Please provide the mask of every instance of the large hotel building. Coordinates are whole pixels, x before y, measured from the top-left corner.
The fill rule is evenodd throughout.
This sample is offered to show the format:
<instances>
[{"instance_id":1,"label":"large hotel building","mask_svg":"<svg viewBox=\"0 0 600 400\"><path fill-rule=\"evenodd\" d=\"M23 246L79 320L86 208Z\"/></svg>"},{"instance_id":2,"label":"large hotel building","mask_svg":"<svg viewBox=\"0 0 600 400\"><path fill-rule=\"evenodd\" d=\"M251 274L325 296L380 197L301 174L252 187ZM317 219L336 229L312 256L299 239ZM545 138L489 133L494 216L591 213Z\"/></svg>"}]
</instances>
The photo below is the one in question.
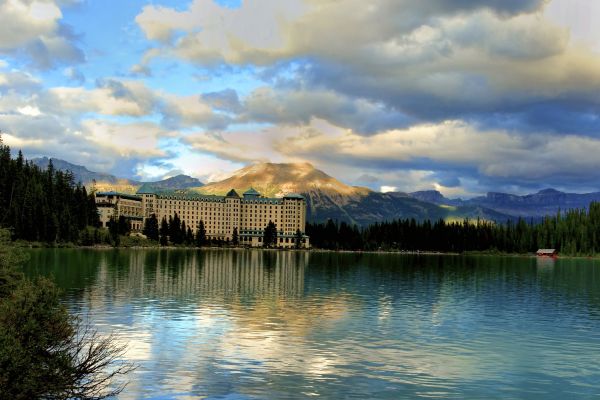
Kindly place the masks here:
<instances>
[{"instance_id":1,"label":"large hotel building","mask_svg":"<svg viewBox=\"0 0 600 400\"><path fill-rule=\"evenodd\" d=\"M289 194L281 198L265 198L253 189L244 192L242 197L233 189L225 196L206 195L181 191L169 191L155 190L143 185L135 196L114 192L100 192L95 195L102 225L106 227L111 218L126 217L134 231L139 231L143 228L144 220L155 214L159 222L164 218L168 219L176 214L195 232L201 220L204 224L207 238L227 241L232 239L234 229L237 229L240 244L255 247L261 246L265 227L271 221L277 226L277 246L286 248L295 246L295 241L298 229L302 234L302 246L306 248L310 247L309 238L305 235L306 213L306 201L301 195Z\"/></svg>"}]
</instances>

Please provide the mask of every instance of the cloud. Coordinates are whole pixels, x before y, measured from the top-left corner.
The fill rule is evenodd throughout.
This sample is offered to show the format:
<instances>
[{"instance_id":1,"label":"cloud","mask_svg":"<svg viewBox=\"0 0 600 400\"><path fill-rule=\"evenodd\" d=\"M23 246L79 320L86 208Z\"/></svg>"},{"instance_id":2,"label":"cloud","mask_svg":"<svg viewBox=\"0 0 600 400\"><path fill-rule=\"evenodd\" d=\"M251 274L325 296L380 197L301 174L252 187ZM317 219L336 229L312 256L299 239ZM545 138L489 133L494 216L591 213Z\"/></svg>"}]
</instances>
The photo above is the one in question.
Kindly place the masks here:
<instances>
[{"instance_id":1,"label":"cloud","mask_svg":"<svg viewBox=\"0 0 600 400\"><path fill-rule=\"evenodd\" d=\"M77 38L66 25L61 23L62 13L60 7L63 3L50 0L1 0L0 5L0 53L11 55L23 54L35 68L44 69L49 69L61 64L69 64L82 62L85 58L84 54L75 44Z\"/></svg>"},{"instance_id":2,"label":"cloud","mask_svg":"<svg viewBox=\"0 0 600 400\"><path fill-rule=\"evenodd\" d=\"M0 93L4 95L8 93L20 93L22 94L33 93L41 88L41 81L32 75L26 72L16 70L12 70L7 72L0 72Z\"/></svg>"},{"instance_id":3,"label":"cloud","mask_svg":"<svg viewBox=\"0 0 600 400\"><path fill-rule=\"evenodd\" d=\"M203 100L208 104L215 109L222 111L236 113L242 111L242 106L239 99L237 92L233 89L224 89L224 90L213 92L208 92L201 95L202 100Z\"/></svg>"},{"instance_id":4,"label":"cloud","mask_svg":"<svg viewBox=\"0 0 600 400\"><path fill-rule=\"evenodd\" d=\"M326 133L313 128L299 129L296 135L283 138L273 146L275 150L287 156L314 160L318 165L320 160L355 168L362 167L384 171L430 170L429 182L436 182L447 187L457 187L463 178L478 180L482 185L504 184L508 182L528 186L556 184L562 186L576 185L594 186L597 178L595 172L600 166L600 162L596 155L600 148L600 139L574 135L556 135L544 133L524 134L499 130L485 131L462 121L446 121L439 124L423 124L400 130L391 130L366 137L351 131L332 128Z\"/></svg>"},{"instance_id":5,"label":"cloud","mask_svg":"<svg viewBox=\"0 0 600 400\"><path fill-rule=\"evenodd\" d=\"M81 85L86 82L85 81L85 77L83 73L79 70L73 67L69 67L64 69L63 74L70 80L80 85Z\"/></svg>"},{"instance_id":6,"label":"cloud","mask_svg":"<svg viewBox=\"0 0 600 400\"><path fill-rule=\"evenodd\" d=\"M268 87L264 87L256 90L244 99L243 110L240 116L240 121L256 121L287 125L304 125L309 123L313 118L324 119L335 125L354 129L356 131L370 134L382 130L408 126L412 122L410 118L403 114L380 104L364 99L358 99L341 95L333 91L321 90L275 90Z\"/></svg>"},{"instance_id":7,"label":"cloud","mask_svg":"<svg viewBox=\"0 0 600 400\"><path fill-rule=\"evenodd\" d=\"M220 133L215 132L194 134L186 137L183 141L193 149L200 152L212 154L222 159L241 163L264 162L273 160L274 155L270 145L271 141L270 132L266 134L261 134L257 133L253 134L232 132Z\"/></svg>"},{"instance_id":8,"label":"cloud","mask_svg":"<svg viewBox=\"0 0 600 400\"><path fill-rule=\"evenodd\" d=\"M99 171L119 171L123 174L131 174L126 168L132 168L137 164L156 158L167 157L169 154L160 148L160 139L174 135L154 123L120 123L96 120L84 120L80 122L69 119L41 113L38 109L26 106L18 112L7 114L0 114L0 128L5 142L15 150L22 149L28 157L49 156L60 158Z\"/></svg>"},{"instance_id":9,"label":"cloud","mask_svg":"<svg viewBox=\"0 0 600 400\"><path fill-rule=\"evenodd\" d=\"M223 7L209 0L195 0L183 11L161 6L146 6L135 20L148 38L157 41L143 62L150 62L154 56L176 57L203 65L219 64L263 66L273 72L272 65L295 65L293 79L303 83L295 97L312 95L315 100L324 94L368 103L382 109L376 120L387 121L370 127L333 119L325 114L327 109L306 112L316 118L330 118L333 123L356 128L358 132L371 133L382 128L402 127L407 123L440 122L448 119L477 120L499 124L505 122L524 130L535 131L553 129L545 118L529 118L541 102L552 108L551 115L565 103L580 104L597 112L599 108L600 57L588 49L573 45L569 39L569 31L547 19L542 12L547 1L451 1L381 0L367 2L356 0L323 1L295 0L244 2L238 9ZM590 126L586 113L571 112L563 125L570 125L574 133L593 133L600 125ZM276 107L271 107L272 115L256 113L266 119L293 119L295 110L273 99ZM286 76L292 67L275 69L280 76ZM306 124L306 116L298 114L296 118ZM261 101L266 108L264 97L250 100ZM341 110L333 108L335 116Z\"/></svg>"},{"instance_id":10,"label":"cloud","mask_svg":"<svg viewBox=\"0 0 600 400\"><path fill-rule=\"evenodd\" d=\"M98 87L90 90L83 87L55 87L48 90L48 107L56 113L66 112L77 113L97 113L107 115L144 116L152 113L155 102L155 95L140 82L123 82L111 80L100 82Z\"/></svg>"},{"instance_id":11,"label":"cloud","mask_svg":"<svg viewBox=\"0 0 600 400\"><path fill-rule=\"evenodd\" d=\"M164 117L163 121L167 126L175 128L184 126L185 127L202 126L208 129L224 129L230 123L231 118L215 112L209 103L204 101L201 96L179 96L167 94L161 95L161 102L160 111Z\"/></svg>"},{"instance_id":12,"label":"cloud","mask_svg":"<svg viewBox=\"0 0 600 400\"><path fill-rule=\"evenodd\" d=\"M332 0L266 0L242 3L240 7L233 9L219 5L210 0L194 0L187 10L180 11L162 6L147 5L135 19L148 39L160 42L179 56L202 63L220 61L231 63L248 63L265 64L280 59L297 55L315 55L334 54L375 42L390 39L400 34L404 34L436 18L457 15L476 10L489 10L504 16L536 11L544 4L543 0L519 1L460 1L380 0L367 3L359 0L336 1Z\"/></svg>"},{"instance_id":13,"label":"cloud","mask_svg":"<svg viewBox=\"0 0 600 400\"><path fill-rule=\"evenodd\" d=\"M126 158L142 158L163 157L168 154L159 148L159 139L170 136L175 136L175 134L166 131L156 124L150 123L130 123L126 124L95 120L85 120L81 122L82 129L81 133L90 141L103 148L112 150L112 152Z\"/></svg>"}]
</instances>

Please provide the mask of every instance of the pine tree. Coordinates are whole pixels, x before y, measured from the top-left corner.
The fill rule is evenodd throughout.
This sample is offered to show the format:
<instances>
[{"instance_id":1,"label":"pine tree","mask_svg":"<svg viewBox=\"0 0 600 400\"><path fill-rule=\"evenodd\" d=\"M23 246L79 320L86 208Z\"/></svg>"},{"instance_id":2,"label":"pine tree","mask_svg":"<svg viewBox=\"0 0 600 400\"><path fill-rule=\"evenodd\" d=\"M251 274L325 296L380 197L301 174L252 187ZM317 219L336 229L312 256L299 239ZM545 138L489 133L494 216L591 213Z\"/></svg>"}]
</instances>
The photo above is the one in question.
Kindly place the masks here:
<instances>
[{"instance_id":1,"label":"pine tree","mask_svg":"<svg viewBox=\"0 0 600 400\"><path fill-rule=\"evenodd\" d=\"M299 229L296 231L295 240L295 247L296 249L300 249L302 246L302 242L303 236L300 230Z\"/></svg>"},{"instance_id":2,"label":"pine tree","mask_svg":"<svg viewBox=\"0 0 600 400\"><path fill-rule=\"evenodd\" d=\"M165 217L164 216L161 222L160 232L160 245L163 246L167 246L169 241L169 225Z\"/></svg>"},{"instance_id":3,"label":"pine tree","mask_svg":"<svg viewBox=\"0 0 600 400\"><path fill-rule=\"evenodd\" d=\"M276 226L271 220L267 225L264 230L263 239L263 247L268 248L273 246L277 244L277 231Z\"/></svg>"},{"instance_id":4,"label":"pine tree","mask_svg":"<svg viewBox=\"0 0 600 400\"><path fill-rule=\"evenodd\" d=\"M194 244L194 236L192 231L190 227L187 227L186 233L185 244L189 246L190 246Z\"/></svg>"},{"instance_id":5,"label":"pine tree","mask_svg":"<svg viewBox=\"0 0 600 400\"><path fill-rule=\"evenodd\" d=\"M196 234L196 245L197 247L201 247L205 245L206 243L206 232L203 220L199 220L198 226Z\"/></svg>"},{"instance_id":6,"label":"pine tree","mask_svg":"<svg viewBox=\"0 0 600 400\"><path fill-rule=\"evenodd\" d=\"M182 244L184 235L182 234L181 227L181 219L176 212L169 222L169 231L170 241L174 244Z\"/></svg>"},{"instance_id":7,"label":"pine tree","mask_svg":"<svg viewBox=\"0 0 600 400\"><path fill-rule=\"evenodd\" d=\"M119 222L114 216L109 220L108 224L109 234L110 234L111 240L114 246L119 246L120 242L119 227Z\"/></svg>"},{"instance_id":8,"label":"pine tree","mask_svg":"<svg viewBox=\"0 0 600 400\"><path fill-rule=\"evenodd\" d=\"M233 246L238 246L239 244L239 240L237 227L234 227L233 230L232 237L232 241L231 241Z\"/></svg>"},{"instance_id":9,"label":"pine tree","mask_svg":"<svg viewBox=\"0 0 600 400\"><path fill-rule=\"evenodd\" d=\"M159 226L157 218L155 214L153 214L145 220L144 227L142 232L149 240L159 241Z\"/></svg>"}]
</instances>

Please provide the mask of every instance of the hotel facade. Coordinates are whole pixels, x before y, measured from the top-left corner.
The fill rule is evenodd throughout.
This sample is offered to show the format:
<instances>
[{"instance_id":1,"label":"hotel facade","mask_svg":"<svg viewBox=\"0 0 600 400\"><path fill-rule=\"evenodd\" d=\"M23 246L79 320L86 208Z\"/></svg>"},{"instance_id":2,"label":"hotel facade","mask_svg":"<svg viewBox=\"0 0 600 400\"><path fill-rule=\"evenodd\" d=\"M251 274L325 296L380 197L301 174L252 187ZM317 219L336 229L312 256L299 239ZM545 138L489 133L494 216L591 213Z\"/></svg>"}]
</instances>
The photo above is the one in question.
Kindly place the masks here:
<instances>
[{"instance_id":1,"label":"hotel facade","mask_svg":"<svg viewBox=\"0 0 600 400\"><path fill-rule=\"evenodd\" d=\"M159 222L164 218L168 220L177 214L181 220L196 233L199 223L203 221L207 239L232 241L234 229L237 229L240 246L261 247L265 228L270 221L274 223L277 229L277 247L288 248L295 247L297 232L302 234L301 247L306 248L310 247L309 237L305 235L306 215L306 200L298 194L288 194L281 198L271 198L263 197L253 189L248 190L241 196L233 189L225 196L206 195L181 191L171 191L155 190L145 185L140 188L135 196L112 192L96 193L96 202L99 210L102 226L106 227L111 218L117 218L122 215L129 220L133 231L140 231L146 219L155 215Z\"/></svg>"}]
</instances>

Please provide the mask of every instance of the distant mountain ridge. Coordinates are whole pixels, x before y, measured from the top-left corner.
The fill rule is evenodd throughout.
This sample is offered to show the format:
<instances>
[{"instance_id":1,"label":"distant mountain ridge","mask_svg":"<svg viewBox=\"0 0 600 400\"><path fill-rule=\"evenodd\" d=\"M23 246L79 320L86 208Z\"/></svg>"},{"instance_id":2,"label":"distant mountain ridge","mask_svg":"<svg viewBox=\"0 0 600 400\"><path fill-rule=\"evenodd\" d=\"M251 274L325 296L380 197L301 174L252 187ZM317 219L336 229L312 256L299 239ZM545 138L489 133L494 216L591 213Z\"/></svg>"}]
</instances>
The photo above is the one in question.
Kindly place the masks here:
<instances>
[{"instance_id":1,"label":"distant mountain ridge","mask_svg":"<svg viewBox=\"0 0 600 400\"><path fill-rule=\"evenodd\" d=\"M42 157L29 160L31 162L35 165L44 170L48 167L50 160L51 160L55 169L63 171L70 171L73 173L75 181L86 185L94 180L110 183L117 183L126 181L133 185L138 185L142 183L124 178L119 178L111 174L95 172L89 170L84 166L73 164L64 160L54 158Z\"/></svg>"},{"instance_id":2,"label":"distant mountain ridge","mask_svg":"<svg viewBox=\"0 0 600 400\"><path fill-rule=\"evenodd\" d=\"M73 173L75 182L80 182L91 190L93 185L97 191L107 191L114 190L126 193L136 193L143 185L147 185L155 189L183 189L193 187L199 187L204 184L196 178L181 174L176 176L159 181L151 182L144 182L123 178L119 178L111 174L89 171L86 167L70 163L64 160L45 157L31 159L30 161L35 165L43 169L47 168L51 159L55 170L68 171Z\"/></svg>"},{"instance_id":3,"label":"distant mountain ridge","mask_svg":"<svg viewBox=\"0 0 600 400\"><path fill-rule=\"evenodd\" d=\"M530 217L539 218L548 215L555 215L559 210L580 209L587 209L590 203L594 201L600 202L600 192L595 192L582 194L562 192L552 188L548 188L532 194L522 195L518 195L496 192L490 192L485 195L466 200L458 199L451 199L444 197L439 191L423 191L411 193L412 197L425 201L429 201L439 205L462 206L482 206L507 215L526 218Z\"/></svg>"}]
</instances>

